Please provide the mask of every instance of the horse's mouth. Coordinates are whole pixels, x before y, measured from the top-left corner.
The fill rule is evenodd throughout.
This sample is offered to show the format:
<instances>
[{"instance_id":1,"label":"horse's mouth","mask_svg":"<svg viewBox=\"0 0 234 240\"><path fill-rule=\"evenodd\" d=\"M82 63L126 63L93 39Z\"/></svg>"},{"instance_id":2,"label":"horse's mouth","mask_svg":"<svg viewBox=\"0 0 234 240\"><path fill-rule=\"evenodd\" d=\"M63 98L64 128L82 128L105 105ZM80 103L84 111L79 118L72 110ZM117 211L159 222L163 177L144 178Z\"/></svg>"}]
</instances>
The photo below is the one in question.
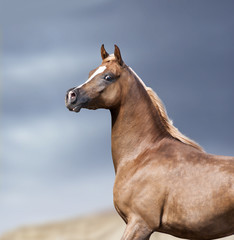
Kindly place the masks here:
<instances>
[{"instance_id":1,"label":"horse's mouth","mask_svg":"<svg viewBox=\"0 0 234 240\"><path fill-rule=\"evenodd\" d=\"M80 111L82 107L81 105L73 106L71 106L67 105L68 110L74 112L80 112Z\"/></svg>"},{"instance_id":2,"label":"horse's mouth","mask_svg":"<svg viewBox=\"0 0 234 240\"><path fill-rule=\"evenodd\" d=\"M86 107L89 101L89 98L83 94L83 95L79 93L79 98L77 92L73 90L68 90L68 91L65 98L65 104L69 111L78 112L83 108Z\"/></svg>"},{"instance_id":3,"label":"horse's mouth","mask_svg":"<svg viewBox=\"0 0 234 240\"><path fill-rule=\"evenodd\" d=\"M80 112L81 108L81 106L77 106L75 107L70 111L79 112Z\"/></svg>"},{"instance_id":4,"label":"horse's mouth","mask_svg":"<svg viewBox=\"0 0 234 240\"><path fill-rule=\"evenodd\" d=\"M70 104L66 102L66 104L65 102L66 106L69 111L78 112L81 110L82 106L82 104L75 105L75 106L72 104Z\"/></svg>"}]
</instances>

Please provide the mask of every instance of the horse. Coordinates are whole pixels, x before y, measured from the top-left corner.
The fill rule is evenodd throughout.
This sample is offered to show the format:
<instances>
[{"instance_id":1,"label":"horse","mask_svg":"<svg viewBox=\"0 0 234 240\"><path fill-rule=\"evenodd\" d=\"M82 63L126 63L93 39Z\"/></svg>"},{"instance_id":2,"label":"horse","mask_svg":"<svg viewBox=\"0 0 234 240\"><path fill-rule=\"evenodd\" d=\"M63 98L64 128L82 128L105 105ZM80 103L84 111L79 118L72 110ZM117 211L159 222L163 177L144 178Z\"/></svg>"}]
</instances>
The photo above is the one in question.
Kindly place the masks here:
<instances>
[{"instance_id":1,"label":"horse","mask_svg":"<svg viewBox=\"0 0 234 240\"><path fill-rule=\"evenodd\" d=\"M89 73L89 78L83 85L69 89L66 94L65 101L66 106L70 111L79 112L81 108L92 109L104 108L110 110L112 122L111 143L113 163L115 171L115 181L113 191L113 200L115 208L127 225L121 240L147 240L155 231L169 234L181 238L196 240L206 240L219 238L234 234L234 157L222 156L208 154L195 142L184 135L172 124L160 99L152 89L146 86L136 73L123 61L119 48L115 45L114 54L109 54L102 44L101 49L102 64Z\"/></svg>"}]
</instances>

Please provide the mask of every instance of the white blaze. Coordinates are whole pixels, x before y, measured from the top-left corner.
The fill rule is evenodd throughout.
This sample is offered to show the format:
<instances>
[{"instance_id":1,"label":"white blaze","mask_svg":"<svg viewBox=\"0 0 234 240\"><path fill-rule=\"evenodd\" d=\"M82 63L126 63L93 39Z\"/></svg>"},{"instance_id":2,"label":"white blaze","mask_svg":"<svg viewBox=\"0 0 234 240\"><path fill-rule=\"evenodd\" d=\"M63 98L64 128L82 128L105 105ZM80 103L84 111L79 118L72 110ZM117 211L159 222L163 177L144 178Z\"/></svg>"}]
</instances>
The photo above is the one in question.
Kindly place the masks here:
<instances>
[{"instance_id":1,"label":"white blaze","mask_svg":"<svg viewBox=\"0 0 234 240\"><path fill-rule=\"evenodd\" d=\"M106 67L107 66L102 66L98 68L89 78L86 82L75 88L80 88L81 87L85 84L92 80L95 76L105 71Z\"/></svg>"}]
</instances>

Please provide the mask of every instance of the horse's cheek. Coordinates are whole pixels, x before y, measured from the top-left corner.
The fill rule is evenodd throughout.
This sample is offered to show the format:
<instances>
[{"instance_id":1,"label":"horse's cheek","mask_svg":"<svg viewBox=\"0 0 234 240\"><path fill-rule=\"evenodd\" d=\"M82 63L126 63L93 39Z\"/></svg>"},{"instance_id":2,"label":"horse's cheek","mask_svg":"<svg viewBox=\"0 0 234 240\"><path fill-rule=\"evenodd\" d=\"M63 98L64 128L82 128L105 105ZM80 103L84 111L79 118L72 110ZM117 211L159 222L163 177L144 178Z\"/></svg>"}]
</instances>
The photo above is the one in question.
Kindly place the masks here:
<instances>
[{"instance_id":1,"label":"horse's cheek","mask_svg":"<svg viewBox=\"0 0 234 240\"><path fill-rule=\"evenodd\" d=\"M106 107L109 108L115 106L113 105L118 105L118 104L120 100L120 92L118 87L114 87L110 86L106 91L103 91L102 96L101 95L103 102L105 102Z\"/></svg>"}]
</instances>

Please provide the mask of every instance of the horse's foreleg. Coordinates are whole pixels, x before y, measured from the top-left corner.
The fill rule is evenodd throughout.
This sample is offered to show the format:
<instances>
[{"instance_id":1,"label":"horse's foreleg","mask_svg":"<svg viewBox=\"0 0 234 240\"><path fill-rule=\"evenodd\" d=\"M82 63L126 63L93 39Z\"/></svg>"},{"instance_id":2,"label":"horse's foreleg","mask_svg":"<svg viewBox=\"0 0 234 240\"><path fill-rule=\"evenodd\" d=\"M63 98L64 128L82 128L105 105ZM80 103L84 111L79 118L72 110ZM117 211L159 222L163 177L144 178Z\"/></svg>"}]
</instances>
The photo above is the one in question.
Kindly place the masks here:
<instances>
[{"instance_id":1,"label":"horse's foreleg","mask_svg":"<svg viewBox=\"0 0 234 240\"><path fill-rule=\"evenodd\" d=\"M127 225L124 233L121 239L122 240L147 240L149 239L152 232L148 227L143 221L139 221L134 220L130 221L129 221Z\"/></svg>"}]
</instances>

